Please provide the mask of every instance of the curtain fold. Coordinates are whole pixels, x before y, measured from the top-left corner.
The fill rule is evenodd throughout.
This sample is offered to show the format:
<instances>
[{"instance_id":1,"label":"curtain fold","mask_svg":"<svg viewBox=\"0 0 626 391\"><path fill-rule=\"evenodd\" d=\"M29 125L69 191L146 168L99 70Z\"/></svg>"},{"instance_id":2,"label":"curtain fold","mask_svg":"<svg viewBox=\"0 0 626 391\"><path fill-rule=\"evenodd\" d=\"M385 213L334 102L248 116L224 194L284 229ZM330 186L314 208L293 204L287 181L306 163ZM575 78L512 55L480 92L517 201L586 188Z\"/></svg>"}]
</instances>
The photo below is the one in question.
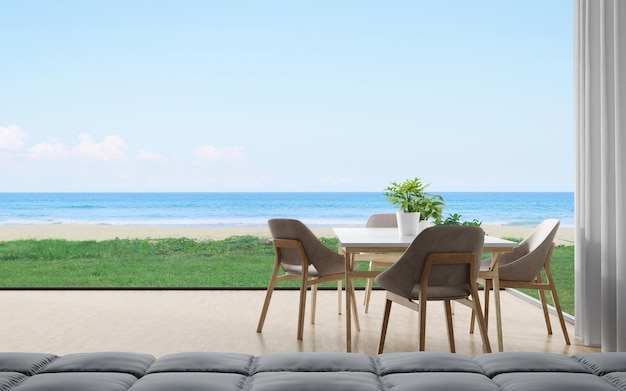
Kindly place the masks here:
<instances>
[{"instance_id":1,"label":"curtain fold","mask_svg":"<svg viewBox=\"0 0 626 391\"><path fill-rule=\"evenodd\" d=\"M626 351L626 156L626 141L623 117L626 113L626 12L626 4L619 0L574 0L575 105L576 161L575 216L576 235L575 242L576 335L589 345L601 346L603 351Z\"/></svg>"}]
</instances>

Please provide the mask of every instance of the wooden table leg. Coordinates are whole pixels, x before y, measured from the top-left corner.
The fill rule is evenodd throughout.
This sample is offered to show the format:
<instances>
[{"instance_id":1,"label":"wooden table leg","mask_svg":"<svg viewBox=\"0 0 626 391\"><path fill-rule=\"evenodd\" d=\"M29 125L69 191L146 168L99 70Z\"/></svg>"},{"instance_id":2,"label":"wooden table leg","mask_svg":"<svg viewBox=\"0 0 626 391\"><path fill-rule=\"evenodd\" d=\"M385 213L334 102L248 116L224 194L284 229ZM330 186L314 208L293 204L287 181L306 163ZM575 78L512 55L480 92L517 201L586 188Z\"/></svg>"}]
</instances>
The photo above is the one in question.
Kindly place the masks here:
<instances>
[{"instance_id":1,"label":"wooden table leg","mask_svg":"<svg viewBox=\"0 0 626 391\"><path fill-rule=\"evenodd\" d=\"M346 300L346 309L345 313L346 319L346 352L351 352L351 302L350 293L348 293L352 291L352 282L350 274L351 266L351 257L349 252L345 249L345 270Z\"/></svg>"},{"instance_id":2,"label":"wooden table leg","mask_svg":"<svg viewBox=\"0 0 626 391\"><path fill-rule=\"evenodd\" d=\"M498 259L503 252L501 252L491 254L496 257L496 265L493 269L492 274L492 280L494 295L496 314L496 322L498 345L498 351L501 352L503 351L503 345L502 324L501 311L500 290L499 279L499 275L497 266L499 259Z\"/></svg>"},{"instance_id":3,"label":"wooden table leg","mask_svg":"<svg viewBox=\"0 0 626 391\"><path fill-rule=\"evenodd\" d=\"M498 344L498 349L501 353L503 350L503 346L502 325L501 312L500 291L499 278L497 277L492 280L493 282L494 295L496 312L496 321Z\"/></svg>"}]
</instances>

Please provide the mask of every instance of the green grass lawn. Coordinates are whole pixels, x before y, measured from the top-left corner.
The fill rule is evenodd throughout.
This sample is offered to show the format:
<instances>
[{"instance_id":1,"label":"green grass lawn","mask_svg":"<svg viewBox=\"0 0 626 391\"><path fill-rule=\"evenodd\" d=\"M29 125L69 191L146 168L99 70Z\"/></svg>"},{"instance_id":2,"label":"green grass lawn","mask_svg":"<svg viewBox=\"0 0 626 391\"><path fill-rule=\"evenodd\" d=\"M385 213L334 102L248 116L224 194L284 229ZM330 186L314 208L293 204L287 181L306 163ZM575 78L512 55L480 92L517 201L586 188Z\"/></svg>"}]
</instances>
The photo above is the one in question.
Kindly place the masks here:
<instances>
[{"instance_id":1,"label":"green grass lawn","mask_svg":"<svg viewBox=\"0 0 626 391\"><path fill-rule=\"evenodd\" d=\"M200 241L183 238L146 240L142 239L121 239L101 241L29 240L0 242L0 288L252 288L266 288L274 260L273 248L270 240L251 236L236 236L224 240L212 241ZM552 268L564 312L574 314L574 246L557 246L553 253ZM333 238L322 238L323 242L332 249L337 249L337 241ZM298 287L298 281L290 281L279 286ZM356 287L364 287L364 280L355 282ZM328 283L329 287L336 287L336 283Z\"/></svg>"}]
</instances>

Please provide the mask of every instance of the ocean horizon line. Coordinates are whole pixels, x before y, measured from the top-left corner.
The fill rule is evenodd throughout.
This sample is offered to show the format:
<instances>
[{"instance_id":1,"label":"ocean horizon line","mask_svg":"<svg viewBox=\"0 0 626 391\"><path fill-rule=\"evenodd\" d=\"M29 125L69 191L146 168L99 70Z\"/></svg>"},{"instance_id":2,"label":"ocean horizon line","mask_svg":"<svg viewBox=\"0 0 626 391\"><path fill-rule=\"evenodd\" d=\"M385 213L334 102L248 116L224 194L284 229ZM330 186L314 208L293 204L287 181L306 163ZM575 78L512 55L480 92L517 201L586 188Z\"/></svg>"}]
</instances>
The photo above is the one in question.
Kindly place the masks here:
<instances>
[{"instance_id":1,"label":"ocean horizon line","mask_svg":"<svg viewBox=\"0 0 626 391\"><path fill-rule=\"evenodd\" d=\"M104 224L117 225L235 227L256 227L265 225L270 218L296 218L312 226L322 227L335 226L363 226L370 215L376 213L395 213L397 208L386 200L382 192L198 192L124 193L115 192L99 193L82 192L60 193L41 192L37 193L0 193L0 225L42 224ZM546 218L558 218L563 227L574 225L574 193L568 192L441 192L445 205L442 218L454 215L461 215L461 221L479 221L486 225L499 226L529 226L536 225Z\"/></svg>"},{"instance_id":2,"label":"ocean horizon line","mask_svg":"<svg viewBox=\"0 0 626 391\"><path fill-rule=\"evenodd\" d=\"M335 194L353 194L366 193L370 194L377 193L384 195L384 190L378 191L0 191L0 195L3 194L253 194L257 193L262 194L307 194L312 193ZM575 191L482 191L437 191L429 190L425 193L438 194L445 194L449 193L460 194L472 194L477 193L481 194L485 193L490 194L502 193L507 194L534 194L573 194Z\"/></svg>"},{"instance_id":3,"label":"ocean horizon line","mask_svg":"<svg viewBox=\"0 0 626 391\"><path fill-rule=\"evenodd\" d=\"M187 223L165 222L161 223L145 222L82 222L78 221L74 222L39 222L35 221L21 222L0 222L0 226L36 226L45 225L52 226L56 225L61 226L107 226L152 227L192 228L262 228L267 226L267 220L262 223L255 223L251 224L239 223L234 224L228 223ZM304 221L308 226L313 228L350 227L356 227L363 226L363 221L356 221L353 223L340 222L334 223L319 223ZM533 227L539 224L539 222L524 222L508 223L486 222L481 221L481 226L494 227ZM574 225L561 224L559 228L574 228Z\"/></svg>"}]
</instances>

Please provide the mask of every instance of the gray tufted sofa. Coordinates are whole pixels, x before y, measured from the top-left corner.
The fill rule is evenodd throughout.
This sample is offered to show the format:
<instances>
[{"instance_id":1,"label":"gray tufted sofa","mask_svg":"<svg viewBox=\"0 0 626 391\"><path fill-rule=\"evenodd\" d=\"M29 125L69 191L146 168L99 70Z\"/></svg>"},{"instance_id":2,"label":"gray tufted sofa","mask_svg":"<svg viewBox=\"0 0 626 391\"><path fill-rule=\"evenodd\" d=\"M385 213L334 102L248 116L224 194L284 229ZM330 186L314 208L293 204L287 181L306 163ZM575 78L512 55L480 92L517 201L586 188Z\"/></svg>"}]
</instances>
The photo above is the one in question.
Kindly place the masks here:
<instances>
[{"instance_id":1,"label":"gray tufted sofa","mask_svg":"<svg viewBox=\"0 0 626 391\"><path fill-rule=\"evenodd\" d=\"M287 391L310 390L334 391L339 390L379 391L460 390L469 391L512 390L612 390L626 390L626 353L595 353L566 356L556 354L511 352L483 354L473 358L458 354L436 352L392 353L370 356L353 353L275 353L256 356L237 353L193 352L172 354L157 358L147 354L124 352L102 352L69 354L64 356L40 353L0 353L0 390L23 391L209 391Z\"/></svg>"}]
</instances>

